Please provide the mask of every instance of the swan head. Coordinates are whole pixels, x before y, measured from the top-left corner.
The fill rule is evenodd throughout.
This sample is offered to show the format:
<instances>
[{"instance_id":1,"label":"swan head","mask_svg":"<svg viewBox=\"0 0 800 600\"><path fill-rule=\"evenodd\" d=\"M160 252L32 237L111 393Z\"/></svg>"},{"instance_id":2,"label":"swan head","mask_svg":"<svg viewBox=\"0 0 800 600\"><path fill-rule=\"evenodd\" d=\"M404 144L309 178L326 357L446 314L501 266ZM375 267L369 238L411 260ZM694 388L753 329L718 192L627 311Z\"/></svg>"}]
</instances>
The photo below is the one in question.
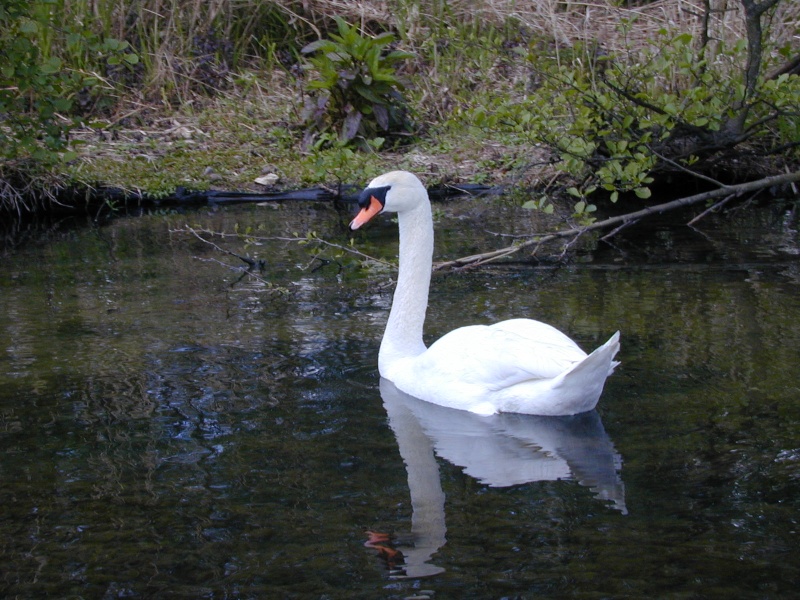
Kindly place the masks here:
<instances>
[{"instance_id":1,"label":"swan head","mask_svg":"<svg viewBox=\"0 0 800 600\"><path fill-rule=\"evenodd\" d=\"M401 212L413 209L423 202L428 202L427 191L421 182L414 174L404 171L393 171L379 176L371 181L367 187L361 193L358 200L360 210L349 226L351 230L356 230L382 212Z\"/></svg>"}]
</instances>

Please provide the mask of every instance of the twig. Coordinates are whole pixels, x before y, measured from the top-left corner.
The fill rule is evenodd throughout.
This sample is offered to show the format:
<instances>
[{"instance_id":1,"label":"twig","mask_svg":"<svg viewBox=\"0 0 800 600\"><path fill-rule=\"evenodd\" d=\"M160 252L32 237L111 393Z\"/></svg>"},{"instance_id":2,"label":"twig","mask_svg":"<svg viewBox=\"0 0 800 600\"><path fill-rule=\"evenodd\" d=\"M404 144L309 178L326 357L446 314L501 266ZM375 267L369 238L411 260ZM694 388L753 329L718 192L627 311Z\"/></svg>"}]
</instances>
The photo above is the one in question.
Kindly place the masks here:
<instances>
[{"instance_id":1,"label":"twig","mask_svg":"<svg viewBox=\"0 0 800 600\"><path fill-rule=\"evenodd\" d=\"M565 243L559 256L559 260L563 261L569 250L579 239L586 230L585 228L581 228L572 238L572 239Z\"/></svg>"},{"instance_id":2,"label":"twig","mask_svg":"<svg viewBox=\"0 0 800 600\"><path fill-rule=\"evenodd\" d=\"M731 194L719 202L713 205L689 221L686 225L692 226L700 220L709 214L716 211L720 208L726 204L736 196Z\"/></svg>"},{"instance_id":3,"label":"twig","mask_svg":"<svg viewBox=\"0 0 800 600\"><path fill-rule=\"evenodd\" d=\"M268 288L273 289L273 284L255 273L253 273L251 269L238 266L231 265L214 258L204 258L195 256L194 258L203 262L211 262L215 263L242 274L242 276L235 282L231 284L231 287L240 281L245 275L255 279L265 284Z\"/></svg>"},{"instance_id":4,"label":"twig","mask_svg":"<svg viewBox=\"0 0 800 600\"><path fill-rule=\"evenodd\" d=\"M329 242L326 240L315 237L310 239L306 238L273 238L274 240L315 242L326 246L344 251L364 259L376 262L382 264L391 268L396 269L397 265L389 261L379 259L361 252L351 247ZM271 239L269 238L253 238L256 239Z\"/></svg>"},{"instance_id":5,"label":"twig","mask_svg":"<svg viewBox=\"0 0 800 600\"><path fill-rule=\"evenodd\" d=\"M248 264L250 268L254 268L263 266L263 261L256 261L247 257L245 257L219 246L211 241L204 238L194 229L187 225L185 231L189 232L201 241L211 246L218 251L228 255L239 259ZM213 232L202 230L205 233L209 233L213 235Z\"/></svg>"},{"instance_id":6,"label":"twig","mask_svg":"<svg viewBox=\"0 0 800 600\"><path fill-rule=\"evenodd\" d=\"M621 231L627 227L638 223L639 219L634 219L636 220L631 220L623 223L609 233L604 236L600 238L602 242L603 241L607 242L613 237Z\"/></svg>"},{"instance_id":7,"label":"twig","mask_svg":"<svg viewBox=\"0 0 800 600\"><path fill-rule=\"evenodd\" d=\"M650 146L647 146L650 150L657 158L670 165L694 177L708 182L721 188L727 187L726 185L712 178L692 170L669 158L657 152Z\"/></svg>"},{"instance_id":8,"label":"twig","mask_svg":"<svg viewBox=\"0 0 800 600\"><path fill-rule=\"evenodd\" d=\"M238 233L219 232L206 229L196 230L186 224L183 229L173 229L170 233L189 233L223 253L239 258L253 267L261 266L259 261L243 257L219 246L198 234L203 233L224 238L233 237L239 239L244 238L258 242L269 241L276 241L298 243L314 243L343 251L363 259L375 262L396 270L397 265L389 261L383 260L364 253L352 247L334 243L317 237L281 236L268 237L254 236Z\"/></svg>"}]
</instances>

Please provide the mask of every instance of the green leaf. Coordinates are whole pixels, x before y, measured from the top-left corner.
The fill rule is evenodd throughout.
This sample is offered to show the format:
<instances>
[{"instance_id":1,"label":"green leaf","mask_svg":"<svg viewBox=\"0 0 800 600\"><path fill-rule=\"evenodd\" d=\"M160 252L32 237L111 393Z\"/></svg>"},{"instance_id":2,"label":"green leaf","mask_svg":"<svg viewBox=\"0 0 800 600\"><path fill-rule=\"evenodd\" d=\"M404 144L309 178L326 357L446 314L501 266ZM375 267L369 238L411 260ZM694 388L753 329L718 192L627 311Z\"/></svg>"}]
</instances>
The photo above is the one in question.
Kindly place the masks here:
<instances>
[{"instance_id":1,"label":"green leaf","mask_svg":"<svg viewBox=\"0 0 800 600\"><path fill-rule=\"evenodd\" d=\"M20 32L28 34L33 34L37 33L39 29L38 24L34 21L29 19L25 19L20 22L19 28Z\"/></svg>"},{"instance_id":2,"label":"green leaf","mask_svg":"<svg viewBox=\"0 0 800 600\"><path fill-rule=\"evenodd\" d=\"M333 62L344 62L348 60L348 54L344 52L338 51L325 52L326 58Z\"/></svg>"},{"instance_id":3,"label":"green leaf","mask_svg":"<svg viewBox=\"0 0 800 600\"><path fill-rule=\"evenodd\" d=\"M376 104L384 104L387 102L379 96L375 94L373 90L365 85L360 83L355 83L353 88L360 96L369 101Z\"/></svg>"},{"instance_id":4,"label":"green leaf","mask_svg":"<svg viewBox=\"0 0 800 600\"><path fill-rule=\"evenodd\" d=\"M62 63L60 59L56 57L51 57L41 64L41 69L42 73L49 74L56 73L60 71L62 67Z\"/></svg>"},{"instance_id":5,"label":"green leaf","mask_svg":"<svg viewBox=\"0 0 800 600\"><path fill-rule=\"evenodd\" d=\"M372 104L372 112L376 119L377 124L383 131L387 131L390 125L389 114L388 110L384 105L380 103Z\"/></svg>"},{"instance_id":6,"label":"green leaf","mask_svg":"<svg viewBox=\"0 0 800 600\"><path fill-rule=\"evenodd\" d=\"M394 41L395 37L392 32L384 32L372 38L372 43L377 46L384 46Z\"/></svg>"},{"instance_id":7,"label":"green leaf","mask_svg":"<svg viewBox=\"0 0 800 600\"><path fill-rule=\"evenodd\" d=\"M326 40L318 40L308 44L301 49L301 53L308 54L324 48L330 51L333 45L330 41Z\"/></svg>"},{"instance_id":8,"label":"green leaf","mask_svg":"<svg viewBox=\"0 0 800 600\"><path fill-rule=\"evenodd\" d=\"M358 133L362 118L362 113L356 109L350 111L344 121L342 131L342 138L347 141L352 140Z\"/></svg>"},{"instance_id":9,"label":"green leaf","mask_svg":"<svg viewBox=\"0 0 800 600\"><path fill-rule=\"evenodd\" d=\"M633 190L636 196L641 199L648 199L651 195L651 190L646 187L638 187Z\"/></svg>"},{"instance_id":10,"label":"green leaf","mask_svg":"<svg viewBox=\"0 0 800 600\"><path fill-rule=\"evenodd\" d=\"M52 101L53 106L56 110L61 112L65 112L70 110L72 106L72 101L67 98L54 98Z\"/></svg>"},{"instance_id":11,"label":"green leaf","mask_svg":"<svg viewBox=\"0 0 800 600\"><path fill-rule=\"evenodd\" d=\"M392 62L396 62L402 60L414 58L416 56L413 52L401 51L397 50L389 53L384 57L384 61Z\"/></svg>"},{"instance_id":12,"label":"green leaf","mask_svg":"<svg viewBox=\"0 0 800 600\"><path fill-rule=\"evenodd\" d=\"M372 74L375 81L378 81L392 85L397 85L399 82L395 76L391 73L383 72L384 71L379 71Z\"/></svg>"},{"instance_id":13,"label":"green leaf","mask_svg":"<svg viewBox=\"0 0 800 600\"><path fill-rule=\"evenodd\" d=\"M329 82L324 81L320 80L314 80L307 83L307 88L314 90L321 89L329 89L332 87Z\"/></svg>"},{"instance_id":14,"label":"green leaf","mask_svg":"<svg viewBox=\"0 0 800 600\"><path fill-rule=\"evenodd\" d=\"M351 32L351 28L350 27L345 20L340 17L336 16L335 15L334 19L337 25L338 30L340 36L345 40Z\"/></svg>"}]
</instances>

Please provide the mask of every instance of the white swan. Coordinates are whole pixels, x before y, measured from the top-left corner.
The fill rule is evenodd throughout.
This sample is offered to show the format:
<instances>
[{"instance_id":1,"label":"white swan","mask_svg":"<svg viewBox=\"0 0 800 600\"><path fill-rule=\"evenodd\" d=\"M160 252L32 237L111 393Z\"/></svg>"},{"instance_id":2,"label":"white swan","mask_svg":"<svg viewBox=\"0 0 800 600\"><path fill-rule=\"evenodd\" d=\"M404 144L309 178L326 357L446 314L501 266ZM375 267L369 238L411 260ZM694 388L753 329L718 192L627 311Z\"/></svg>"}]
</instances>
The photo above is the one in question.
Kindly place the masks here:
<instances>
[{"instance_id":1,"label":"white swan","mask_svg":"<svg viewBox=\"0 0 800 600\"><path fill-rule=\"evenodd\" d=\"M354 231L381 212L398 212L400 244L398 278L392 306L380 348L378 361L380 374L407 394L432 403L484 415L507 412L541 415L573 415L595 408L607 377L618 363L613 360L619 348L619 331L588 356L571 339L551 326L531 319L512 319L488 326L478 325L463 327L450 332L426 349L422 337L431 275L433 247L433 221L427 191L415 174L395 170L375 178L359 197L360 210L349 226Z\"/></svg>"}]
</instances>

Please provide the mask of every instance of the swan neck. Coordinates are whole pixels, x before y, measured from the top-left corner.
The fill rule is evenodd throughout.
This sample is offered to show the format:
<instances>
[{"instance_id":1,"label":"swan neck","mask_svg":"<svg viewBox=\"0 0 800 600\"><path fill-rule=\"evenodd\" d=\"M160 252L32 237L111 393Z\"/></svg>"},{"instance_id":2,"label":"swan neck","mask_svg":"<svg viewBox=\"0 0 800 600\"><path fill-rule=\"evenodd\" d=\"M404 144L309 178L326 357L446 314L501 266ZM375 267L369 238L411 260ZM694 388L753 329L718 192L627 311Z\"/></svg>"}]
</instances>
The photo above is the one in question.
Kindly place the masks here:
<instances>
[{"instance_id":1,"label":"swan neck","mask_svg":"<svg viewBox=\"0 0 800 600\"><path fill-rule=\"evenodd\" d=\"M415 356L425 351L425 346L422 338L423 328L427 306L432 266L433 244L433 226L430 205L426 195L425 200L411 210L398 213L399 235L399 269L397 283L391 309L379 355L379 369L384 376L391 363L399 359Z\"/></svg>"}]
</instances>

